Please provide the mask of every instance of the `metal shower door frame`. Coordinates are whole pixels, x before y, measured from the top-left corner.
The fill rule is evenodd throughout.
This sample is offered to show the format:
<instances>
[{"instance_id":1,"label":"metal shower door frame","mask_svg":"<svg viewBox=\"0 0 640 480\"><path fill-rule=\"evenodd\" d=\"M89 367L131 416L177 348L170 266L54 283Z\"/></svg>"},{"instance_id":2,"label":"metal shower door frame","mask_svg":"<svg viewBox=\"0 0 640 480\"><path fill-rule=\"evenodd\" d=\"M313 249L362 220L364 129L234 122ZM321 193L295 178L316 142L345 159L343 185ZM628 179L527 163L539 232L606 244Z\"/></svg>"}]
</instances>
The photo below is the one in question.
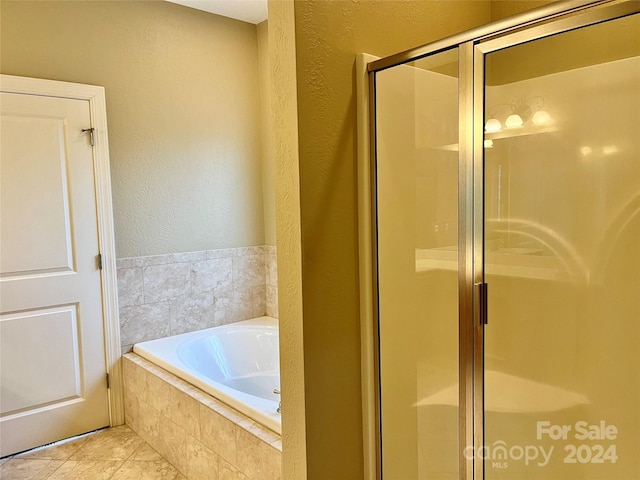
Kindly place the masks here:
<instances>
[{"instance_id":1,"label":"metal shower door frame","mask_svg":"<svg viewBox=\"0 0 640 480\"><path fill-rule=\"evenodd\" d=\"M451 49L458 48L459 141L458 172L458 213L459 383L459 480L484 480L485 463L475 455L468 455L469 447L473 453L484 444L484 330L486 322L486 287L484 273L484 104L485 58L487 54L513 46L640 12L640 2L629 0L580 0L556 3L474 29L419 47L371 62L367 66L369 82L369 121L371 254L370 265L372 302L371 308L374 345L374 388L376 425L374 441L365 439L365 445L375 445L376 480L382 480L382 461L379 352L380 344L379 327L377 251L376 89L375 76L378 72Z\"/></svg>"}]
</instances>

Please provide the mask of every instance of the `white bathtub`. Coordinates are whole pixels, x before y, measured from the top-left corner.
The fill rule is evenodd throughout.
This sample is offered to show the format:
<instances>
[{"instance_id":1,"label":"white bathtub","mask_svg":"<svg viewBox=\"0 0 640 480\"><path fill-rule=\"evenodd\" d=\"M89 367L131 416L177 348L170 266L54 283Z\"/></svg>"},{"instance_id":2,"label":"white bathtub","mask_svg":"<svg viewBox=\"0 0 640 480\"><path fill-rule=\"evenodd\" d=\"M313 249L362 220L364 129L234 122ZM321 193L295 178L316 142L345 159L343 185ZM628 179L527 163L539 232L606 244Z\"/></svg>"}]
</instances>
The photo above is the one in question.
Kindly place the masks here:
<instances>
[{"instance_id":1,"label":"white bathtub","mask_svg":"<svg viewBox=\"0 0 640 480\"><path fill-rule=\"evenodd\" d=\"M278 410L279 395L274 395L273 390L280 388L279 362L279 336L277 319L265 316L254 319L170 337L144 342L134 345L134 352L177 376L194 385L277 433L281 433L281 419Z\"/></svg>"}]
</instances>

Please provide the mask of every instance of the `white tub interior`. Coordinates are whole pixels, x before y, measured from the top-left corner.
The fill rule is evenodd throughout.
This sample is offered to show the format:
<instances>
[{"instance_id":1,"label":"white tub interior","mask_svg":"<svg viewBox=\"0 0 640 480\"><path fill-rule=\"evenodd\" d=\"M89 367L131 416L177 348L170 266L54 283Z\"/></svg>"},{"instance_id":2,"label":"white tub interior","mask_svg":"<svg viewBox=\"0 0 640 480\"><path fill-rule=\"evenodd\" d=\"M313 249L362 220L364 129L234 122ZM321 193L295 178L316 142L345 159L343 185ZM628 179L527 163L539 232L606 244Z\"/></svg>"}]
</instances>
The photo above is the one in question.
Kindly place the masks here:
<instances>
[{"instance_id":1,"label":"white tub interior","mask_svg":"<svg viewBox=\"0 0 640 480\"><path fill-rule=\"evenodd\" d=\"M279 395L274 394L272 390L280 388L278 323L276 319L267 316L232 324L136 344L134 348L134 352L194 385L276 432L281 434L281 421L278 409Z\"/></svg>"}]
</instances>

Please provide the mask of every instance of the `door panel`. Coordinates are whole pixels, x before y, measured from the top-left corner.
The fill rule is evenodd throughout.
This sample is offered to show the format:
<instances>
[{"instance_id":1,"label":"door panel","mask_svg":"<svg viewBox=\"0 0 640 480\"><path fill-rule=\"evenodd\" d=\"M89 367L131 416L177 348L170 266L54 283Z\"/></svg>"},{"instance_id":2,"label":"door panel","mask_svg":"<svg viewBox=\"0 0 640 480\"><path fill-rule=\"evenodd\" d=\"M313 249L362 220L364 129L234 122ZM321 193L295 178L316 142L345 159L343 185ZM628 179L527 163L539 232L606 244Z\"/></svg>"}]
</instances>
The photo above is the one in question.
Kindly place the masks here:
<instances>
[{"instance_id":1,"label":"door panel","mask_svg":"<svg viewBox=\"0 0 640 480\"><path fill-rule=\"evenodd\" d=\"M26 275L41 273L54 269L72 270L70 223L69 212L69 193L67 177L67 147L65 140L65 119L35 116L2 115L3 150L2 173L2 201L21 206L3 210L1 234L2 247L1 270L3 276ZM42 238L47 238L48 242L41 242Z\"/></svg>"},{"instance_id":2,"label":"door panel","mask_svg":"<svg viewBox=\"0 0 640 480\"><path fill-rule=\"evenodd\" d=\"M38 309L23 313L4 316L2 326L3 343L2 356L2 363L22 365L20 369L2 369L3 395L1 401L2 412L8 414L51 405L57 402L63 402L81 397L81 386L77 315L77 304L52 308ZM50 370L46 365L56 365L57 375L50 375ZM33 335L37 330L38 336Z\"/></svg>"},{"instance_id":3,"label":"door panel","mask_svg":"<svg viewBox=\"0 0 640 480\"><path fill-rule=\"evenodd\" d=\"M88 136L81 131L90 127L89 101L30 95L2 93L0 98L1 124L0 206L1 210L0 279L0 384L0 454L6 455L95 429L109 424L101 282L97 259L99 250L92 149Z\"/></svg>"},{"instance_id":4,"label":"door panel","mask_svg":"<svg viewBox=\"0 0 640 480\"><path fill-rule=\"evenodd\" d=\"M489 312L484 334L485 479L593 480L598 479L634 480L640 477L640 348L640 79L640 14L575 30L497 51L486 55L485 118L498 120L486 126L485 141L485 234L484 243L485 279L489 287Z\"/></svg>"}]
</instances>

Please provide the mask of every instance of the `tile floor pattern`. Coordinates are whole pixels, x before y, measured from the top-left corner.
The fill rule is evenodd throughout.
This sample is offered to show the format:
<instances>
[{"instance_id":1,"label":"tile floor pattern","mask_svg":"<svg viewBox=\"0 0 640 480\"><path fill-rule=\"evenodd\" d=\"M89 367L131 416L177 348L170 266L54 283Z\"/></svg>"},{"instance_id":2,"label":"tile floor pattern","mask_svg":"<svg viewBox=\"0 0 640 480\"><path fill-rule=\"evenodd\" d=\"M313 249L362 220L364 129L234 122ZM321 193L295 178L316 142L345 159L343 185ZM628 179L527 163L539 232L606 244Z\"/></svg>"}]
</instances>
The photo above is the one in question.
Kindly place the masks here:
<instances>
[{"instance_id":1,"label":"tile floor pattern","mask_svg":"<svg viewBox=\"0 0 640 480\"><path fill-rule=\"evenodd\" d=\"M0 459L0 480L7 480L187 480L183 475L162 457L127 426L124 425L95 432L63 442L40 448L10 457Z\"/></svg>"}]
</instances>

